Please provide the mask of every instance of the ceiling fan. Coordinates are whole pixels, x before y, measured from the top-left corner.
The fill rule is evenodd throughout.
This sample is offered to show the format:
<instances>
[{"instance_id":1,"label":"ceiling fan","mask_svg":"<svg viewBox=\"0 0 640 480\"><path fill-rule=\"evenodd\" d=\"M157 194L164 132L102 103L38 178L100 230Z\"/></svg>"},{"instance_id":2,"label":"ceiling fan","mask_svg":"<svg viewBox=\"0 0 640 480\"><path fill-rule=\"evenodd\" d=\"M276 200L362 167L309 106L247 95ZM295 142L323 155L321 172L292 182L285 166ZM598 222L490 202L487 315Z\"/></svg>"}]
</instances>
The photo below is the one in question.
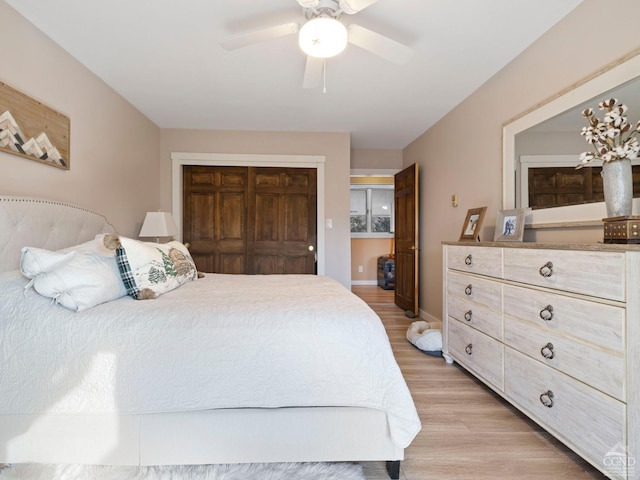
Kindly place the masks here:
<instances>
[{"instance_id":1,"label":"ceiling fan","mask_svg":"<svg viewBox=\"0 0 640 480\"><path fill-rule=\"evenodd\" d=\"M307 55L303 84L303 88L316 88L320 83L325 65L325 59L336 55L342 51L348 42L394 63L405 64L413 54L413 50L409 47L357 24L344 25L338 20L343 14L354 15L378 1L379 0L296 0L303 9L306 20L303 24L292 22L267 28L222 42L221 46L227 50L233 50L276 38L298 33L300 47Z\"/></svg>"}]
</instances>

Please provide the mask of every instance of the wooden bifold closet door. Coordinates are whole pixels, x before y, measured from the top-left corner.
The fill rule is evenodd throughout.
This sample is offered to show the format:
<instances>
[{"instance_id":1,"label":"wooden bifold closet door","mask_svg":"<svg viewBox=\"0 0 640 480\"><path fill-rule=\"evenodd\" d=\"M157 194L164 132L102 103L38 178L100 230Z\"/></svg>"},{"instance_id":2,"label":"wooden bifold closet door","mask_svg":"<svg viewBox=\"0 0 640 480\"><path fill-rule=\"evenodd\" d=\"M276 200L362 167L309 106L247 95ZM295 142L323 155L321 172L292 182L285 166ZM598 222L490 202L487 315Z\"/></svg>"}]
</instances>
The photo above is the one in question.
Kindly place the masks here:
<instances>
[{"instance_id":1,"label":"wooden bifold closet door","mask_svg":"<svg viewBox=\"0 0 640 480\"><path fill-rule=\"evenodd\" d=\"M190 250L199 271L215 273L248 274L314 274L316 267L315 257L316 241L316 169L300 168L183 166L183 241L191 244Z\"/></svg>"}]
</instances>

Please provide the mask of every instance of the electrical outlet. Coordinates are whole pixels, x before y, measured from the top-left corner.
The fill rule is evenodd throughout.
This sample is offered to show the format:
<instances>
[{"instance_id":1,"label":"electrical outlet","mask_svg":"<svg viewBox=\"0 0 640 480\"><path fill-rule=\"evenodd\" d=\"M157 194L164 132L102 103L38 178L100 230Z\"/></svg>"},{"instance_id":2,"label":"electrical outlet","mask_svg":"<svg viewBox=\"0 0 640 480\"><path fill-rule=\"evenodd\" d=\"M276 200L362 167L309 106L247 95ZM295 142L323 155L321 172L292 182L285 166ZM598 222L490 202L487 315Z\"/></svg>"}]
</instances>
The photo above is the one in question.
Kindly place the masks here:
<instances>
[{"instance_id":1,"label":"electrical outlet","mask_svg":"<svg viewBox=\"0 0 640 480\"><path fill-rule=\"evenodd\" d=\"M364 269L364 267L362 266L358 266L358 271L359 273L363 273Z\"/></svg>"}]
</instances>

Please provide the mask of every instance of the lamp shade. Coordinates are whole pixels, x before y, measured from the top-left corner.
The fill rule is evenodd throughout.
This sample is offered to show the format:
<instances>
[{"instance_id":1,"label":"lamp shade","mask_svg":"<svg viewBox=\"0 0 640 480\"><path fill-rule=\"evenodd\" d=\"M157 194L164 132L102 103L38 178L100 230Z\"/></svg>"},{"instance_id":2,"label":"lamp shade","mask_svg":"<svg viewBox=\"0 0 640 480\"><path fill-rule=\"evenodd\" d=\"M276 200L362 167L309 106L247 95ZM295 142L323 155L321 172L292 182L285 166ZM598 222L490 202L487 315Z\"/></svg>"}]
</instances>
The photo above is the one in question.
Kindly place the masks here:
<instances>
[{"instance_id":1,"label":"lamp shade","mask_svg":"<svg viewBox=\"0 0 640 480\"><path fill-rule=\"evenodd\" d=\"M178 229L172 217L171 213L165 212L147 212L139 235L141 237L165 237L172 236L178 233Z\"/></svg>"},{"instance_id":2,"label":"lamp shade","mask_svg":"<svg viewBox=\"0 0 640 480\"><path fill-rule=\"evenodd\" d=\"M346 27L336 19L329 17L320 16L310 20L299 30L299 45L303 52L310 56L318 58L328 58L337 55L344 50L347 44L348 36Z\"/></svg>"}]
</instances>

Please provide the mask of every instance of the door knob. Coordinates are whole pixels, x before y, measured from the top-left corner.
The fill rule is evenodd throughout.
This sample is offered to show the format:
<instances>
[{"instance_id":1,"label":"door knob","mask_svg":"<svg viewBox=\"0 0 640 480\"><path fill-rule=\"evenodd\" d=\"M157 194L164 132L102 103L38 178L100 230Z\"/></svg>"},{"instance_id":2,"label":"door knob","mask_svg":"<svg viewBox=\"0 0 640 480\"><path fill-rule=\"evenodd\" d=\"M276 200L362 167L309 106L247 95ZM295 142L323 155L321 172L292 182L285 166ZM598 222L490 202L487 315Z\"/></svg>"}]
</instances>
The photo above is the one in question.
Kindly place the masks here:
<instances>
[{"instance_id":1,"label":"door knob","mask_svg":"<svg viewBox=\"0 0 640 480\"><path fill-rule=\"evenodd\" d=\"M314 247L313 245L309 245L308 248L308 249L310 252L314 251Z\"/></svg>"}]
</instances>

